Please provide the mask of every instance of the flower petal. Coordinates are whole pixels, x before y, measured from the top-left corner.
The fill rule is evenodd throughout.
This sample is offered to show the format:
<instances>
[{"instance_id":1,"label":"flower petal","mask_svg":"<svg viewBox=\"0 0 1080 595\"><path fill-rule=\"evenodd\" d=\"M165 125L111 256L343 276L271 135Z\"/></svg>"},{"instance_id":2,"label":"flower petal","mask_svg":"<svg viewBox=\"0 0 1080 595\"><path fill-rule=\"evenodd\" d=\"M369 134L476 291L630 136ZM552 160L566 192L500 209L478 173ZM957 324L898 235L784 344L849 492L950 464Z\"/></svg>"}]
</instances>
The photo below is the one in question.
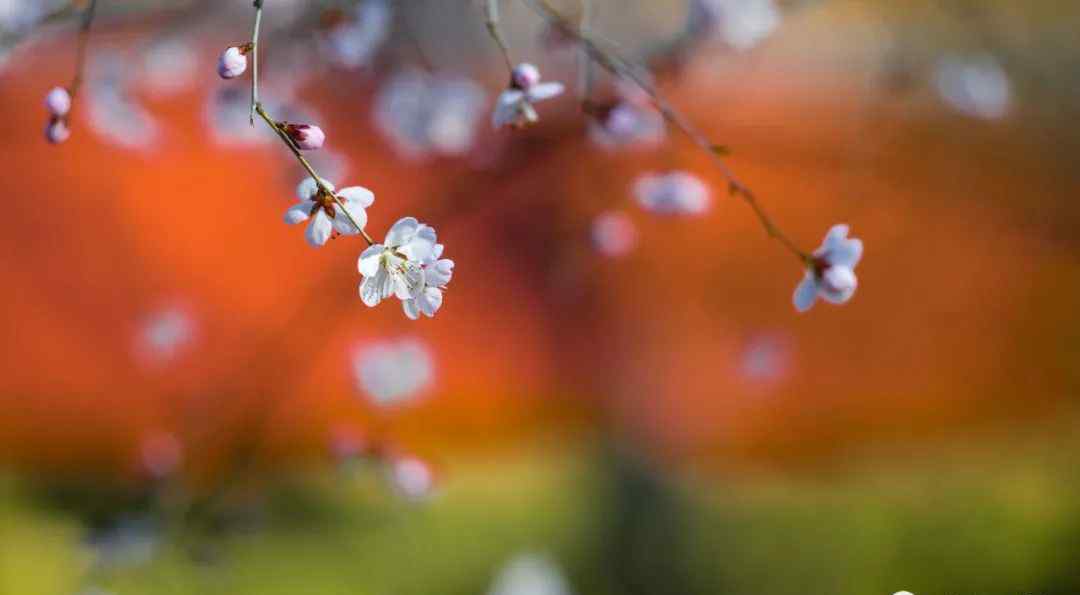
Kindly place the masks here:
<instances>
[{"instance_id":1,"label":"flower petal","mask_svg":"<svg viewBox=\"0 0 1080 595\"><path fill-rule=\"evenodd\" d=\"M312 219L306 231L306 237L310 245L317 247L323 246L330 238L333 228L331 220L323 210L320 210Z\"/></svg>"},{"instance_id":2,"label":"flower petal","mask_svg":"<svg viewBox=\"0 0 1080 595\"><path fill-rule=\"evenodd\" d=\"M333 225L335 230L344 235L354 235L360 233L353 221L362 228L367 224L367 216L364 208L354 202L337 206L337 212L333 220ZM348 216L342 211L347 211ZM349 216L353 217L351 222Z\"/></svg>"},{"instance_id":3,"label":"flower petal","mask_svg":"<svg viewBox=\"0 0 1080 595\"><path fill-rule=\"evenodd\" d=\"M427 287L416 300L417 303L422 313L429 317L433 317L441 307L443 300L443 290L431 287Z\"/></svg>"},{"instance_id":4,"label":"flower petal","mask_svg":"<svg viewBox=\"0 0 1080 595\"><path fill-rule=\"evenodd\" d=\"M832 250L841 242L847 238L849 231L849 226L846 224L836 224L830 228L821 246L827 250Z\"/></svg>"},{"instance_id":5,"label":"flower petal","mask_svg":"<svg viewBox=\"0 0 1080 595\"><path fill-rule=\"evenodd\" d=\"M355 203L363 208L367 208L371 206L375 200L375 196L373 192L366 188L358 186L353 186L337 191L337 195L348 203Z\"/></svg>"},{"instance_id":6,"label":"flower petal","mask_svg":"<svg viewBox=\"0 0 1080 595\"><path fill-rule=\"evenodd\" d=\"M818 294L818 283L812 272L808 271L803 279L796 288L793 297L793 302L797 311L802 312L806 312L813 306Z\"/></svg>"},{"instance_id":7,"label":"flower petal","mask_svg":"<svg viewBox=\"0 0 1080 595\"><path fill-rule=\"evenodd\" d=\"M411 240L420 224L414 217L405 217L397 221L388 232L386 237L385 244L393 249L401 246Z\"/></svg>"},{"instance_id":8,"label":"flower petal","mask_svg":"<svg viewBox=\"0 0 1080 595\"><path fill-rule=\"evenodd\" d=\"M547 82L537 84L530 88L527 95L530 101L540 101L554 97L563 93L565 89L564 84L557 82Z\"/></svg>"},{"instance_id":9,"label":"flower petal","mask_svg":"<svg viewBox=\"0 0 1080 595\"><path fill-rule=\"evenodd\" d=\"M307 220L310 216L310 212L314 203L309 201L305 201L296 204L286 211L284 219L287 224L296 224Z\"/></svg>"},{"instance_id":10,"label":"flower petal","mask_svg":"<svg viewBox=\"0 0 1080 595\"><path fill-rule=\"evenodd\" d=\"M832 266L825 271L820 285L821 295L826 301L835 304L842 304L848 301L853 295L857 287L857 279L854 273L850 268L841 266Z\"/></svg>"},{"instance_id":11,"label":"flower petal","mask_svg":"<svg viewBox=\"0 0 1080 595\"><path fill-rule=\"evenodd\" d=\"M359 294L364 304L370 307L376 307L382 299L382 294L380 286L380 280L378 276L365 277L359 286ZM378 271L381 273L385 276L385 271Z\"/></svg>"},{"instance_id":12,"label":"flower petal","mask_svg":"<svg viewBox=\"0 0 1080 595\"><path fill-rule=\"evenodd\" d=\"M415 300L409 299L411 300L403 300L402 304L405 315L412 320L417 320L420 315L420 310Z\"/></svg>"},{"instance_id":13,"label":"flower petal","mask_svg":"<svg viewBox=\"0 0 1080 595\"><path fill-rule=\"evenodd\" d=\"M858 239L845 239L835 243L835 244L829 251L827 255L828 262L834 266L846 267L852 269L857 265L861 258L863 249L862 241Z\"/></svg>"},{"instance_id":14,"label":"flower petal","mask_svg":"<svg viewBox=\"0 0 1080 595\"><path fill-rule=\"evenodd\" d=\"M426 285L433 287L442 287L446 285L451 281L453 272L454 262L449 259L442 259L424 268Z\"/></svg>"},{"instance_id":15,"label":"flower petal","mask_svg":"<svg viewBox=\"0 0 1080 595\"><path fill-rule=\"evenodd\" d=\"M380 269L380 263L382 254L386 249L382 244L376 244L367 248L360 256L358 260L358 271L365 277L372 277L376 275Z\"/></svg>"},{"instance_id":16,"label":"flower petal","mask_svg":"<svg viewBox=\"0 0 1080 595\"><path fill-rule=\"evenodd\" d=\"M318 185L313 177L307 177L298 184L296 191L297 198L303 201L310 200L316 196L318 189ZM326 180L323 180L324 185L331 190L334 190L334 185Z\"/></svg>"}]
</instances>

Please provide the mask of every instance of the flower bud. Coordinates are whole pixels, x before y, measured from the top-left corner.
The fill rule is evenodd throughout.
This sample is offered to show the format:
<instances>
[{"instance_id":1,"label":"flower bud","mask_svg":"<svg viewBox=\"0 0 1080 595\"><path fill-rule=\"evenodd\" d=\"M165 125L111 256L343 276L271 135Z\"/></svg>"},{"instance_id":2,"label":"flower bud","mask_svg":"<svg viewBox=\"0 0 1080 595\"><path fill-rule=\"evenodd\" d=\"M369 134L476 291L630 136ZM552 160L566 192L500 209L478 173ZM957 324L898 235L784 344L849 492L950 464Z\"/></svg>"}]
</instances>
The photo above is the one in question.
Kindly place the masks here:
<instances>
[{"instance_id":1,"label":"flower bud","mask_svg":"<svg viewBox=\"0 0 1080 595\"><path fill-rule=\"evenodd\" d=\"M48 123L45 130L45 138L52 144L60 144L67 140L70 136L70 131L65 120L57 117L52 117Z\"/></svg>"},{"instance_id":2,"label":"flower bud","mask_svg":"<svg viewBox=\"0 0 1080 595\"><path fill-rule=\"evenodd\" d=\"M51 116L60 117L67 115L71 108L72 104L72 99L69 92L65 89L61 87L55 87L47 93L45 100L45 105Z\"/></svg>"},{"instance_id":3,"label":"flower bud","mask_svg":"<svg viewBox=\"0 0 1080 595\"><path fill-rule=\"evenodd\" d=\"M541 77L540 73L536 66L528 63L522 63L515 67L512 72L512 85L523 90L527 90L538 83Z\"/></svg>"},{"instance_id":4,"label":"flower bud","mask_svg":"<svg viewBox=\"0 0 1080 595\"><path fill-rule=\"evenodd\" d=\"M241 76L246 71L248 62L246 53L241 47L235 46L230 46L221 55L219 59L218 70L219 75L224 79L231 79Z\"/></svg>"},{"instance_id":5,"label":"flower bud","mask_svg":"<svg viewBox=\"0 0 1080 595\"><path fill-rule=\"evenodd\" d=\"M304 124L287 124L285 127L285 132L301 150L316 150L321 148L325 141L325 135L321 128L317 126Z\"/></svg>"}]
</instances>

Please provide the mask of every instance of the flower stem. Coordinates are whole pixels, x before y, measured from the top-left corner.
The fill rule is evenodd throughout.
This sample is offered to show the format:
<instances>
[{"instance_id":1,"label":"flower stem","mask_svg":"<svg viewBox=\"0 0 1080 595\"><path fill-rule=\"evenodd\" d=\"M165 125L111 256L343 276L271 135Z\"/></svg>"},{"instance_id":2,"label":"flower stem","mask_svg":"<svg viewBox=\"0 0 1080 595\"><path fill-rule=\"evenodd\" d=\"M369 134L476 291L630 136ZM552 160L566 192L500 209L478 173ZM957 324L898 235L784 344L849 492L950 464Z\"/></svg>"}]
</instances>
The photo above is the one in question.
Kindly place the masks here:
<instances>
[{"instance_id":1,"label":"flower stem","mask_svg":"<svg viewBox=\"0 0 1080 595\"><path fill-rule=\"evenodd\" d=\"M76 52L75 74L68 89L69 94L73 102L77 95L83 83L90 36L90 29L96 14L97 0L91 0L83 13L79 33Z\"/></svg>"},{"instance_id":2,"label":"flower stem","mask_svg":"<svg viewBox=\"0 0 1080 595\"><path fill-rule=\"evenodd\" d=\"M509 49L507 44L499 29L499 11L498 4L499 0L486 0L485 7L485 25L489 34L495 42L499 49L509 72L513 74L514 65L509 53Z\"/></svg>"},{"instance_id":3,"label":"flower stem","mask_svg":"<svg viewBox=\"0 0 1080 595\"><path fill-rule=\"evenodd\" d=\"M712 141L684 117L655 87L640 71L640 67L627 60L614 51L600 47L588 29L574 26L544 0L521 0L524 4L550 23L561 28L576 38L593 61L616 77L630 81L648 95L657 109L668 123L681 131L697 145L708 153L728 184L729 193L742 199L752 210L769 236L777 240L804 264L811 262L811 256L796 245L774 222L758 201L754 192L736 176L734 172L721 157L725 149Z\"/></svg>"},{"instance_id":4,"label":"flower stem","mask_svg":"<svg viewBox=\"0 0 1080 595\"><path fill-rule=\"evenodd\" d=\"M318 175L311 164L302 154L299 148L285 130L285 126L270 116L260 104L256 103L254 107L255 111L279 137L298 161L314 180L320 192L332 197L342 207L340 210L370 246L376 243L348 211L343 200L334 193L325 183L322 177Z\"/></svg>"},{"instance_id":5,"label":"flower stem","mask_svg":"<svg viewBox=\"0 0 1080 595\"><path fill-rule=\"evenodd\" d=\"M258 58L259 48L259 40L263 8L263 0L254 0L253 5L256 10L251 44L252 62L252 74L251 105L249 117L249 123L253 127L256 114L256 107L259 103L258 85L259 79L259 62Z\"/></svg>"}]
</instances>

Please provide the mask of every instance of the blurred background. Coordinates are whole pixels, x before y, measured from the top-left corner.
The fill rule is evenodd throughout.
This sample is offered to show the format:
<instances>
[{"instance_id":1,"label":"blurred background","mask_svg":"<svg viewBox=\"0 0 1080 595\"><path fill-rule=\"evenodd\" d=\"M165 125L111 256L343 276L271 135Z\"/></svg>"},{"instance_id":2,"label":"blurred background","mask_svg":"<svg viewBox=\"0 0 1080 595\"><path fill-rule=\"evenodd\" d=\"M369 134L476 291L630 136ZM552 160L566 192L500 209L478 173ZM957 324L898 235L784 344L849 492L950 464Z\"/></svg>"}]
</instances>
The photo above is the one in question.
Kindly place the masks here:
<instances>
[{"instance_id":1,"label":"blurred background","mask_svg":"<svg viewBox=\"0 0 1080 595\"><path fill-rule=\"evenodd\" d=\"M277 118L322 125L329 140L312 162L336 186L364 185L376 194L367 229L378 239L403 215L434 225L457 272L436 318L410 321L395 303L367 309L357 296L359 241L340 237L316 251L282 218L304 173L268 129L248 126L248 80L221 81L214 72L221 49L250 37L250 2L100 2L67 143L52 147L43 140L45 94L75 75L79 3L4 0L0 1L2 152L0 407L0 593L684 594L1071 594L1080 591L1080 486L1077 475L1080 258L1077 153L1080 148L1080 4L1049 1L593 0L591 28L605 45L650 66L658 88L712 140L731 149L730 163L796 244L813 250L832 224L844 221L867 246L853 301L797 314L790 303L801 265L767 235L703 152L600 68L589 93L605 110L581 113L577 47L518 0L502 2L502 26L514 61L531 61L568 93L538 105L541 123L522 131L492 131L489 118L507 71L484 27L480 1L266 1L261 69L263 101ZM642 208L633 192L642 174L689 171L712 189L705 213L666 217ZM585 14L580 2L554 4L574 23Z\"/></svg>"}]
</instances>

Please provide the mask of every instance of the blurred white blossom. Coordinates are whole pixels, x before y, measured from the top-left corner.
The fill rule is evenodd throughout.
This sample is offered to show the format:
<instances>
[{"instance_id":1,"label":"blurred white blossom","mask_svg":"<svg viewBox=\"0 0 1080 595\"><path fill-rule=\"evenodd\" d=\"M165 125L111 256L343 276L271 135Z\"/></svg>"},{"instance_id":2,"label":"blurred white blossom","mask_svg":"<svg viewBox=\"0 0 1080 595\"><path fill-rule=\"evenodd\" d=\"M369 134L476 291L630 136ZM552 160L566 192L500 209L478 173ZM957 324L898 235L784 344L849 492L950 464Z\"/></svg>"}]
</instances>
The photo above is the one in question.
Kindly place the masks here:
<instances>
[{"instance_id":1,"label":"blurred white blossom","mask_svg":"<svg viewBox=\"0 0 1080 595\"><path fill-rule=\"evenodd\" d=\"M626 213L617 211L607 211L594 218L591 229L591 236L595 249L605 256L616 257L624 256L633 250L637 243L638 237L637 230L631 218Z\"/></svg>"},{"instance_id":2,"label":"blurred white blossom","mask_svg":"<svg viewBox=\"0 0 1080 595\"><path fill-rule=\"evenodd\" d=\"M470 79L445 75L434 75L409 68L396 74L380 88L372 111L376 126L390 141L395 150L402 156L408 158L421 158L431 154L458 156L472 148L476 133L477 124L484 111L485 94L481 87Z\"/></svg>"},{"instance_id":3,"label":"blurred white blossom","mask_svg":"<svg viewBox=\"0 0 1080 595\"><path fill-rule=\"evenodd\" d=\"M940 59L935 68L934 81L938 94L950 107L968 116L985 119L998 119L1007 115L1011 101L1011 84L1007 74L993 56L983 54L971 56L948 55Z\"/></svg>"},{"instance_id":4,"label":"blurred white blossom","mask_svg":"<svg viewBox=\"0 0 1080 595\"><path fill-rule=\"evenodd\" d=\"M435 487L435 474L431 467L425 462L415 457L409 456L395 456L389 461L388 472L388 479L397 492L406 498L412 500L420 500L430 496Z\"/></svg>"},{"instance_id":5,"label":"blurred white blossom","mask_svg":"<svg viewBox=\"0 0 1080 595\"><path fill-rule=\"evenodd\" d=\"M374 203L374 194L368 189L357 186L336 190L332 184L324 180L325 187L336 194L343 202L339 202L331 195L322 191L314 179L309 177L299 184L296 191L298 203L286 211L285 222L289 224L295 224L310 220L305 236L309 244L315 247L323 246L335 233L343 235L355 235L366 225L367 219L366 209Z\"/></svg>"},{"instance_id":6,"label":"blurred white blossom","mask_svg":"<svg viewBox=\"0 0 1080 595\"><path fill-rule=\"evenodd\" d=\"M132 88L133 72L129 67L127 56L115 51L108 51L99 55L89 67L85 85L85 99L89 126L106 142L129 150L140 150L150 148L160 137L160 126L152 114L137 99Z\"/></svg>"},{"instance_id":7,"label":"blurred white blossom","mask_svg":"<svg viewBox=\"0 0 1080 595\"><path fill-rule=\"evenodd\" d=\"M709 209L711 198L708 186L699 178L685 171L675 171L665 174L642 174L634 184L634 194L638 204L647 210L658 214L673 215L700 215Z\"/></svg>"},{"instance_id":8,"label":"blurred white blossom","mask_svg":"<svg viewBox=\"0 0 1080 595\"><path fill-rule=\"evenodd\" d=\"M358 5L341 20L321 35L321 46L323 50L333 62L344 68L354 69L367 66L389 37L393 17L391 5L387 0L365 0Z\"/></svg>"},{"instance_id":9,"label":"blurred white blossom","mask_svg":"<svg viewBox=\"0 0 1080 595\"><path fill-rule=\"evenodd\" d=\"M691 32L700 35L715 36L733 49L741 51L750 49L765 39L777 29L781 22L782 14L772 0L692 0L688 20L688 27Z\"/></svg>"},{"instance_id":10,"label":"blurred white blossom","mask_svg":"<svg viewBox=\"0 0 1080 595\"><path fill-rule=\"evenodd\" d=\"M185 309L178 307L170 307L153 312L143 320L136 336L136 356L146 365L159 365L173 361L177 358L193 343L196 333L196 324L190 313Z\"/></svg>"},{"instance_id":11,"label":"blurred white blossom","mask_svg":"<svg viewBox=\"0 0 1080 595\"><path fill-rule=\"evenodd\" d=\"M159 97L171 96L190 87L195 81L199 66L199 57L195 49L191 44L176 38L168 38L161 41L156 41L143 48L139 53L142 58L139 80L140 85L152 95Z\"/></svg>"},{"instance_id":12,"label":"blurred white blossom","mask_svg":"<svg viewBox=\"0 0 1080 595\"><path fill-rule=\"evenodd\" d=\"M426 344L416 339L403 339L381 341L358 348L353 355L352 365L358 388L368 396L373 403L379 406L392 406L412 401L422 392L432 385L434 377L434 359Z\"/></svg>"},{"instance_id":13,"label":"blurred white blossom","mask_svg":"<svg viewBox=\"0 0 1080 595\"><path fill-rule=\"evenodd\" d=\"M571 595L572 591L563 573L553 560L544 554L529 553L519 555L512 559L500 570L488 592L488 595Z\"/></svg>"},{"instance_id":14,"label":"blurred white blossom","mask_svg":"<svg viewBox=\"0 0 1080 595\"><path fill-rule=\"evenodd\" d=\"M797 311L804 312L810 309L819 297L833 304L843 304L851 298L857 287L857 279L853 270L861 259L863 248L861 240L848 238L849 226L842 224L831 227L822 244L813 254L812 262L808 268L802 281L796 288L793 299Z\"/></svg>"},{"instance_id":15,"label":"blurred white blossom","mask_svg":"<svg viewBox=\"0 0 1080 595\"><path fill-rule=\"evenodd\" d=\"M590 140L596 145L609 150L628 148L644 148L656 146L666 137L665 123L661 114L650 106L629 100L621 100L610 107L593 114L589 120L588 131Z\"/></svg>"}]
</instances>

